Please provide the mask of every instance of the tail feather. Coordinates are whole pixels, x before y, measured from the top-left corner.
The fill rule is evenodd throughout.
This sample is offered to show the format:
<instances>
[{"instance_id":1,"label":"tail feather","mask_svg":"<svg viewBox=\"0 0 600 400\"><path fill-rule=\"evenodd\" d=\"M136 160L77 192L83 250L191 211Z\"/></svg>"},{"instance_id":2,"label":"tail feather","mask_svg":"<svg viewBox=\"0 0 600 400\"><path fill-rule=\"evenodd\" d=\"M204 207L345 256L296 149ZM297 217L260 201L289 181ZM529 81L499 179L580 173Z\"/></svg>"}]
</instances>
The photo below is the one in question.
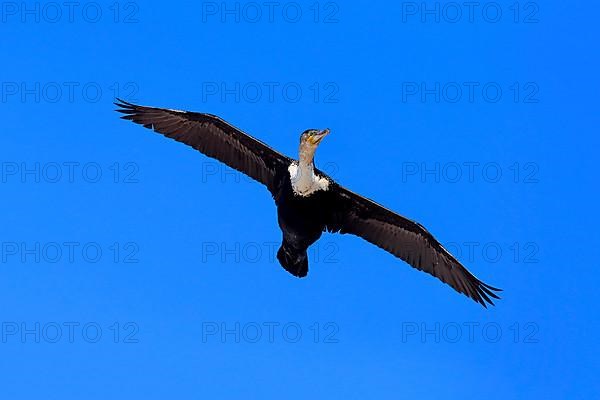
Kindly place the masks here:
<instances>
[{"instance_id":1,"label":"tail feather","mask_svg":"<svg viewBox=\"0 0 600 400\"><path fill-rule=\"evenodd\" d=\"M278 249L277 257L279 261L283 268L293 275L297 277L303 277L307 276L308 270L308 258L306 250L302 251L296 249L285 245L285 243Z\"/></svg>"}]
</instances>

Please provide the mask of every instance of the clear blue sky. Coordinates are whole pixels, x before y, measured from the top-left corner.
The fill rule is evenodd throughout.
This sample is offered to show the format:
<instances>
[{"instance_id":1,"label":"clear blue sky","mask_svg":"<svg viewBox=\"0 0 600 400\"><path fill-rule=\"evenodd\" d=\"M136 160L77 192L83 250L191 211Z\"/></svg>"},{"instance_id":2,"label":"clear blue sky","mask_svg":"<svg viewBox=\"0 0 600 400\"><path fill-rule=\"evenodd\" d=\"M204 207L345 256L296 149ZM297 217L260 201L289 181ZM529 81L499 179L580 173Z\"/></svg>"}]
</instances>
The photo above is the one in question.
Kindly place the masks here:
<instances>
[{"instance_id":1,"label":"clear blue sky","mask_svg":"<svg viewBox=\"0 0 600 400\"><path fill-rule=\"evenodd\" d=\"M417 398L422 399L593 398L598 392L597 247L598 52L597 4L586 2L483 2L476 6L429 2L345 2L102 2L75 3L3 2L0 17L1 88L0 183L0 397L10 399L125 398ZM299 135L306 128L332 128L317 154L317 164L346 186L424 224L482 280L505 290L496 307L486 310L436 280L355 237L325 235L312 251L309 278L300 281L287 274L273 258L280 236L268 191L186 147L118 118L112 103L116 95L138 103L214 113L294 157Z\"/></svg>"}]
</instances>

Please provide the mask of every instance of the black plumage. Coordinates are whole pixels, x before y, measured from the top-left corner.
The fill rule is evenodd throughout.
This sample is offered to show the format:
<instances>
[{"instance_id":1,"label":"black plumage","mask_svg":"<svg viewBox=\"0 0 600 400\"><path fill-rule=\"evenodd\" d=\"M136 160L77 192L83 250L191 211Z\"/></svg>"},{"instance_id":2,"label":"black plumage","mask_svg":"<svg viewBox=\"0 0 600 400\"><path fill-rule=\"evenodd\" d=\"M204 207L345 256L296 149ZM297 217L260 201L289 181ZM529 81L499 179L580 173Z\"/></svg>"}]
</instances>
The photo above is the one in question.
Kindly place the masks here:
<instances>
[{"instance_id":1,"label":"black plumage","mask_svg":"<svg viewBox=\"0 0 600 400\"><path fill-rule=\"evenodd\" d=\"M475 277L434 238L424 227L387 209L382 206L339 185L324 173L315 168L315 175L326 178L329 184L326 190L318 190L306 196L295 194L288 168L297 161L281 154L214 115L135 105L122 100L117 100L118 111L125 114L122 118L132 121L194 148L208 156L214 158L264 184L272 194L277 207L279 225L283 234L282 245L276 255L282 266L294 276L305 277L308 271L307 248L319 239L324 231L356 235L400 258L415 268L431 274L484 306L499 298L494 292L500 290L484 283Z\"/></svg>"}]
</instances>

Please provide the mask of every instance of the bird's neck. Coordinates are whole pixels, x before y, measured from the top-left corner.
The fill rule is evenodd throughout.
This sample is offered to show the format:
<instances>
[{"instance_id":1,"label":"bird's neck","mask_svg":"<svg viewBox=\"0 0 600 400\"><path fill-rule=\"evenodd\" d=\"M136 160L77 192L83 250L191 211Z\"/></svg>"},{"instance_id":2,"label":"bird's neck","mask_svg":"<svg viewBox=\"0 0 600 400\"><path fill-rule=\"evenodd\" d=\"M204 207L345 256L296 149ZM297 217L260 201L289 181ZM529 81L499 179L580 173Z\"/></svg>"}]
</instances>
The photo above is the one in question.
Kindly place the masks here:
<instances>
[{"instance_id":1,"label":"bird's neck","mask_svg":"<svg viewBox=\"0 0 600 400\"><path fill-rule=\"evenodd\" d=\"M301 143L299 149L299 164L301 167L314 169L314 157L316 148L305 143Z\"/></svg>"},{"instance_id":2,"label":"bird's neck","mask_svg":"<svg viewBox=\"0 0 600 400\"><path fill-rule=\"evenodd\" d=\"M314 176L314 160L315 148L311 146L305 144L301 144L299 150L299 154L298 171L302 181L307 182L312 181Z\"/></svg>"},{"instance_id":3,"label":"bird's neck","mask_svg":"<svg viewBox=\"0 0 600 400\"><path fill-rule=\"evenodd\" d=\"M315 172L315 167L313 163L308 163L299 162L298 165L298 174L296 177L299 186L306 187L311 187L316 179Z\"/></svg>"},{"instance_id":4,"label":"bird's neck","mask_svg":"<svg viewBox=\"0 0 600 400\"><path fill-rule=\"evenodd\" d=\"M301 143L299 151L299 156L298 163L294 162L290 165L289 169L292 187L295 194L302 196L308 196L317 191L324 190L328 190L329 182L326 178L319 176L315 174L314 159L315 147Z\"/></svg>"},{"instance_id":5,"label":"bird's neck","mask_svg":"<svg viewBox=\"0 0 600 400\"><path fill-rule=\"evenodd\" d=\"M298 184L303 187L311 187L315 179L314 168L314 164L311 159L311 162L304 160L300 159L298 165L298 169L296 177L295 177Z\"/></svg>"},{"instance_id":6,"label":"bird's neck","mask_svg":"<svg viewBox=\"0 0 600 400\"><path fill-rule=\"evenodd\" d=\"M314 185L316 178L314 171L314 148L302 143L299 149L299 156L297 165L291 165L290 174L294 191L298 194L305 195L314 192Z\"/></svg>"}]
</instances>

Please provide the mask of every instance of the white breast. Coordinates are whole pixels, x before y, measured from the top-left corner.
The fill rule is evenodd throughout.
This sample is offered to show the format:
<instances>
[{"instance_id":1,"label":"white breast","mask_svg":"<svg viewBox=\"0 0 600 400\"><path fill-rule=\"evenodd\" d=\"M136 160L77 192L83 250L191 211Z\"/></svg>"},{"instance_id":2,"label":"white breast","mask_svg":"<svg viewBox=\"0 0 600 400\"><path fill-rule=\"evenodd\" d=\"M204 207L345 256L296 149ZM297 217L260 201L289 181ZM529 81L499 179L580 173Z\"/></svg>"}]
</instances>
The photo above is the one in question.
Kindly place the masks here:
<instances>
[{"instance_id":1,"label":"white breast","mask_svg":"<svg viewBox=\"0 0 600 400\"><path fill-rule=\"evenodd\" d=\"M300 165L296 162L292 162L288 168L289 173L293 190L296 195L306 197L317 191L322 190L326 191L329 187L329 182L327 178L315 174L312 165L306 166Z\"/></svg>"}]
</instances>

